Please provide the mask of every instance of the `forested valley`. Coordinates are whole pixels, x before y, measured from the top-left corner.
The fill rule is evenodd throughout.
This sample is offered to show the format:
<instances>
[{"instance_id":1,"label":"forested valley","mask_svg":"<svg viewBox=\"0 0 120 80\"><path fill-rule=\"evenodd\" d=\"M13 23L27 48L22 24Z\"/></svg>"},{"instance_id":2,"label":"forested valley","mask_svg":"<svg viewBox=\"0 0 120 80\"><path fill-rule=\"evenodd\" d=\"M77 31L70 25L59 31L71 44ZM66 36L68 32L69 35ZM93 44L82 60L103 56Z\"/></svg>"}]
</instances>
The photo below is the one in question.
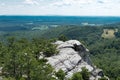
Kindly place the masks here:
<instances>
[{"instance_id":1,"label":"forested valley","mask_svg":"<svg viewBox=\"0 0 120 80\"><path fill-rule=\"evenodd\" d=\"M103 70L106 76L107 75L110 79L111 80L120 80L120 35L120 31L119 24L110 24L112 25L98 26L80 26L68 25L64 26L60 25L58 27L52 28L45 30L36 30L30 31L32 30L26 31L1 32L0 37L1 42L0 43L0 66L3 67L1 76L3 76L5 80L51 80L55 80L51 75L47 75L51 73L52 73L53 69L51 65L45 63L48 61L43 58L44 59L39 59L40 52L44 52L42 53L46 56L51 56L58 53L57 49L56 51L56 46L51 44L53 42L60 40L64 41L72 39L76 39L83 43L89 50L90 52L90 56L92 60L92 61L95 65ZM77 73L73 75L73 77L69 80L77 80L77 79L75 78L78 77L82 79L78 79L79 80L86 80L88 79L83 79L83 75L84 73L87 77L89 74L86 69L82 70L84 71L83 73L81 72L79 76ZM60 80L64 80L65 73L61 70L58 71L60 72L54 72ZM102 36L102 34L103 34L105 29L106 29L109 31L105 33L110 37ZM109 34L110 33L109 30L111 31L115 31L112 37ZM106 79L102 79L100 80L104 80ZM117 31L114 30L118 29L117 30Z\"/></svg>"}]
</instances>

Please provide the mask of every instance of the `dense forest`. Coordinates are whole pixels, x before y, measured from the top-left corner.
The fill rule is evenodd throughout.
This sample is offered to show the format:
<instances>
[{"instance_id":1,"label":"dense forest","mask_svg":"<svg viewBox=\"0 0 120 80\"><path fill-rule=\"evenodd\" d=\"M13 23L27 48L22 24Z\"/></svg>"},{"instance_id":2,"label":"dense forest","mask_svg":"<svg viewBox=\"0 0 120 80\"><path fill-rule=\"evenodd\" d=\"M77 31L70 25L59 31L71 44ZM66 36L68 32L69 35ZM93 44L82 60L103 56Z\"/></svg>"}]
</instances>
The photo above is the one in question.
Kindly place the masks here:
<instances>
[{"instance_id":1,"label":"dense forest","mask_svg":"<svg viewBox=\"0 0 120 80\"><path fill-rule=\"evenodd\" d=\"M67 26L60 26L52 28L45 30L22 31L4 32L1 31L0 37L1 41L0 46L0 66L3 67L3 74L0 74L1 75L3 75L5 80L31 80L55 80L55 78L48 74L52 73L53 69L49 64L46 64L47 61L43 58L44 59L39 59L39 52L43 52L43 54L47 56L51 56L58 53L56 49L56 46L51 44L53 42L59 39L65 41L69 39L76 39L83 43L90 51L90 56L92 60L92 61L95 65L103 70L106 76L107 75L110 79L111 80L120 80L120 35L120 31L119 24L112 24L114 25L96 26L73 26L75 25ZM89 74L89 72L85 69L83 67L83 72L77 73L76 72L70 80L89 80L87 79L86 79ZM117 29L119 31L115 32L114 33L115 37L109 38L101 37L104 31L104 29L109 29L113 30ZM62 70L57 71L59 72L54 72L54 73L59 79L60 80L64 80L65 74ZM85 79L84 76L86 76L87 77ZM104 78L100 80L105 80ZM39 69L39 73L38 71Z\"/></svg>"}]
</instances>

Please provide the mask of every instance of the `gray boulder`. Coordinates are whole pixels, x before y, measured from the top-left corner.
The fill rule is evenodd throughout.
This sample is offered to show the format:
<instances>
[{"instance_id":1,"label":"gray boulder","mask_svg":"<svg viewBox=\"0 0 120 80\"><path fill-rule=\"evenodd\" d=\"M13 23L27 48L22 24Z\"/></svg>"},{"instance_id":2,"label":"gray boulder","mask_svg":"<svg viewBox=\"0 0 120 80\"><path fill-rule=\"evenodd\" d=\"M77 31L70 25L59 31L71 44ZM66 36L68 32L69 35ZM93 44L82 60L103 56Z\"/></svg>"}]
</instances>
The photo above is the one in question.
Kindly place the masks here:
<instances>
[{"instance_id":1,"label":"gray boulder","mask_svg":"<svg viewBox=\"0 0 120 80\"><path fill-rule=\"evenodd\" d=\"M90 80L98 80L98 78L100 78L104 76L102 71L101 69L97 69L93 66L91 61L89 57L89 50L82 45L83 44L76 40L70 40L65 42L59 41L58 41L53 44L57 45L57 49L59 50L59 54L55 55L51 57L49 57L45 58L49 61L47 62L53 66L54 69L55 67L55 71L59 71L57 70L62 69L66 74L66 78L70 78L73 74L77 72L81 72L82 71L82 67L86 67L85 68L89 70L87 71L91 72L91 75Z\"/></svg>"}]
</instances>

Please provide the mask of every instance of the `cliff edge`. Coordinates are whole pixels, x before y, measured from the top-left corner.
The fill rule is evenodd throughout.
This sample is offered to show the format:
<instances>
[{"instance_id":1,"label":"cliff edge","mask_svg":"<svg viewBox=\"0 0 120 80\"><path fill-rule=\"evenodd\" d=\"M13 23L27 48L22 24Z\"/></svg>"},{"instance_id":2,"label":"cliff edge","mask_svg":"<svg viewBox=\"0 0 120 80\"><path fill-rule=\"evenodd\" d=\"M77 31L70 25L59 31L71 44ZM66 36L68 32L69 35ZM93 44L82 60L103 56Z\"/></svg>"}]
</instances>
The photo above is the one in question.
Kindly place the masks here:
<instances>
[{"instance_id":1,"label":"cliff edge","mask_svg":"<svg viewBox=\"0 0 120 80\"><path fill-rule=\"evenodd\" d=\"M61 41L58 41L53 44L57 45L57 48L59 52L58 54L50 57L45 58L49 61L47 62L53 66L54 69L55 67L55 71L59 71L57 70L62 69L66 74L66 78L70 78L73 74L77 72L81 72L83 67L85 67L91 74L90 78L88 79L93 80L97 80L102 77L106 77L105 76L103 73L102 69L97 69L99 68L94 67L93 63L92 63L90 58L89 55L89 50L86 48L85 47L83 44L76 40L70 40L65 42Z\"/></svg>"}]
</instances>

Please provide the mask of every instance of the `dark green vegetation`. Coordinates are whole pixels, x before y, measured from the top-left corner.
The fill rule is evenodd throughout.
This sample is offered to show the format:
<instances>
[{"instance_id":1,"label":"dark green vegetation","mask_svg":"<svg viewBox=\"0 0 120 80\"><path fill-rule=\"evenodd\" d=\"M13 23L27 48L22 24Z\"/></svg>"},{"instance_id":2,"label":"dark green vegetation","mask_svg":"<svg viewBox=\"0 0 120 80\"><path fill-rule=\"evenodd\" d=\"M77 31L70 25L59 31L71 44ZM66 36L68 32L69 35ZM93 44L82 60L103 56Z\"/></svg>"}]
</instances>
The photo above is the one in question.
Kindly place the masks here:
<instances>
[{"instance_id":1,"label":"dark green vegetation","mask_svg":"<svg viewBox=\"0 0 120 80\"><path fill-rule=\"evenodd\" d=\"M3 78L3 80L56 80L56 79L53 75L57 77L57 80L64 80L65 78L66 73L62 70L61 69L57 72L55 72L51 65L47 63L46 64L47 60L43 57L47 56L48 57L54 55L56 55L58 52L55 45L51 44L54 40L38 39L33 39L29 41L28 40L23 38L18 40L12 37L11 37L7 39L6 43L0 43L0 67L2 67L2 72L0 74ZM89 78L90 74L86 68L82 68L82 72L75 73L71 79L69 80L89 80ZM38 57L42 55L44 55L42 54L46 55L41 58Z\"/></svg>"},{"instance_id":2,"label":"dark green vegetation","mask_svg":"<svg viewBox=\"0 0 120 80\"><path fill-rule=\"evenodd\" d=\"M5 80L7 79L8 80L53 80L51 76L53 71L53 68L48 64L46 64L47 60L43 59L45 58L39 59L40 54L41 55L43 54L39 52L44 52L42 53L46 56L50 56L55 54L59 52L56 50L56 46L51 44L51 42L50 40L38 39L34 39L31 41L27 41L29 40L23 39L17 40L13 38L9 38L7 42L4 44L0 44L0 66L3 67L2 72L2 74L1 74Z\"/></svg>"},{"instance_id":3,"label":"dark green vegetation","mask_svg":"<svg viewBox=\"0 0 120 80\"><path fill-rule=\"evenodd\" d=\"M81 72L78 72L74 74L73 75L71 79L72 80L89 80L90 74L87 69L83 67Z\"/></svg>"},{"instance_id":4,"label":"dark green vegetation","mask_svg":"<svg viewBox=\"0 0 120 80\"><path fill-rule=\"evenodd\" d=\"M78 73L73 74L72 78L69 80L89 80L90 74L87 69L83 67L81 72L76 72Z\"/></svg>"},{"instance_id":5,"label":"dark green vegetation","mask_svg":"<svg viewBox=\"0 0 120 80\"><path fill-rule=\"evenodd\" d=\"M49 64L46 65L46 60L42 59L43 60L37 60L39 51L43 51L46 56L50 56L54 54L52 53L56 53L55 46L54 46L50 44L51 40L45 40L48 39L55 39L58 37L59 39L64 41L68 39L77 39L81 42L89 49L91 54L90 55L92 60L95 65L103 70L106 76L107 75L110 79L111 80L119 80L120 78L120 34L120 24L113 24L111 25L91 27L93 26L60 26L53 28L53 27L49 29L41 31L42 30L38 30L30 31L32 30L25 31L25 30L10 32L1 32L0 37L2 43L0 45L0 56L1 66L4 66L3 71L4 69L4 74L7 78L9 77L14 78L18 78L20 79L22 75L20 74L26 74L23 76L30 76L31 79L36 80L40 79L41 80L47 80L54 79L50 76L47 76L47 74L51 73L53 69L52 68ZM102 32L103 34L103 29L116 29L117 27L118 31L119 32L115 33L116 37L111 39L105 39L101 38ZM60 70L57 74L56 72L56 76L61 80L63 79L65 74ZM82 73L79 74L77 73L73 75L82 79L79 80L87 80L82 78ZM12 36L13 36L17 38L17 40L10 40L12 39L7 40L8 36L9 37ZM38 72L38 70L42 71L44 67L43 66L43 65L48 66L44 69L48 71ZM32 39L33 38L47 38L44 40L40 40ZM49 46L49 50L45 48ZM29 40L24 39L20 39L22 38L26 38ZM106 80L103 78L99 80ZM25 61L28 61L28 63L25 63ZM30 66L27 65L29 64ZM33 68L36 67L38 68ZM84 73L87 74L89 73ZM41 76L43 77L38 77ZM3 43L4 41L4 45ZM15 68L16 66L16 70Z\"/></svg>"},{"instance_id":6,"label":"dark green vegetation","mask_svg":"<svg viewBox=\"0 0 120 80\"><path fill-rule=\"evenodd\" d=\"M68 80L89 80L90 74L87 69L83 67L81 72L74 73L72 77L70 77L72 78ZM60 70L54 74L58 77L59 80L64 80L65 79L65 75L64 71ZM102 79L102 78L101 77L101 79Z\"/></svg>"},{"instance_id":7,"label":"dark green vegetation","mask_svg":"<svg viewBox=\"0 0 120 80\"><path fill-rule=\"evenodd\" d=\"M54 74L59 78L57 79L64 80L65 78L65 72L64 71L60 69L59 71Z\"/></svg>"}]
</instances>

